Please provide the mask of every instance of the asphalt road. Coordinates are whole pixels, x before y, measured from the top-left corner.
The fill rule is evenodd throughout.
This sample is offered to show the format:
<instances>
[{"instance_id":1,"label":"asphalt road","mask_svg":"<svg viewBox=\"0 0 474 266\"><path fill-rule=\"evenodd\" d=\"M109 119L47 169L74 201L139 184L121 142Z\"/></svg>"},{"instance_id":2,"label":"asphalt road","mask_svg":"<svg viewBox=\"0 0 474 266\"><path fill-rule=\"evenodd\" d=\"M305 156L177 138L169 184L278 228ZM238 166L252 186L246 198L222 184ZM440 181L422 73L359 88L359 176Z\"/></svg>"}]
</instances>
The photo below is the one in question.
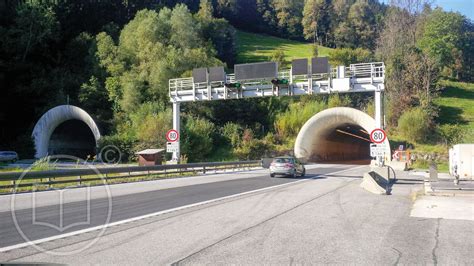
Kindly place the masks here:
<instances>
[{"instance_id":1,"label":"asphalt road","mask_svg":"<svg viewBox=\"0 0 474 266\"><path fill-rule=\"evenodd\" d=\"M310 264L367 265L474 265L473 247L474 221L470 220L432 215L442 202L431 200L414 216L414 197L423 187L423 179L397 172L398 182L393 185L391 195L377 195L369 193L360 187L361 177L368 167L333 165L318 165L311 173L328 173L317 177L303 180L271 179L262 171L197 177L113 186L114 195L128 196L116 192L133 189L135 196L144 195L136 187L148 190L161 194L173 191L189 190L197 194L217 193L215 190L227 190L226 184L232 184L234 190L238 183L242 188L229 193L271 185L265 182L290 182L277 187L169 212L107 228L106 233L98 238L93 231L42 243L35 247L31 246L0 253L0 261L18 263L61 263L75 265L210 265L277 265ZM150 208L154 208L163 201L181 201L180 196L169 196L150 204ZM123 208L139 208L126 202ZM208 199L213 197L200 195L196 200ZM138 210L128 210L124 213L143 213ZM128 198L132 203L138 199ZM0 196L0 210L3 201ZM195 190L190 187L207 189ZM266 181L253 181L259 178ZM188 193L190 197L198 197ZM28 199L25 195L22 200Z\"/></svg>"},{"instance_id":2,"label":"asphalt road","mask_svg":"<svg viewBox=\"0 0 474 266\"><path fill-rule=\"evenodd\" d=\"M28 240L36 240L83 229L102 225L108 222L111 223L144 215L204 201L287 183L294 182L301 178L270 178L268 174L264 174L260 172L249 178L238 179L157 190L112 197L110 207L108 198L91 199L89 206L86 201L74 202L63 204L62 208L58 205L52 205L35 208L33 221L33 209L29 208L14 211L17 224ZM17 231L12 212L0 212L0 248L26 242L23 236ZM343 168L339 167L326 167L308 170L305 178L312 178L335 171L349 168L349 165ZM61 221L60 211L63 213ZM143 186L148 185L144 181Z\"/></svg>"}]
</instances>

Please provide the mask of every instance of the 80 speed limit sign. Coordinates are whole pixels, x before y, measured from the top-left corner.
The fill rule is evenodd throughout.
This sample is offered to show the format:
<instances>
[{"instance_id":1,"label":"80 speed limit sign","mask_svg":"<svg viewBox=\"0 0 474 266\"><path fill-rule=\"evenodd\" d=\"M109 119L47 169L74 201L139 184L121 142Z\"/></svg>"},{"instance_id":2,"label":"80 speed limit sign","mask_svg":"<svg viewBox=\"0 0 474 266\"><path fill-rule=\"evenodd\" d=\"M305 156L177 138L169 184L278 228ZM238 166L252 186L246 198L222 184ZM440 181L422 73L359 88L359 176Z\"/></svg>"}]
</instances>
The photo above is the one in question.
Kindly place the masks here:
<instances>
[{"instance_id":1,"label":"80 speed limit sign","mask_svg":"<svg viewBox=\"0 0 474 266\"><path fill-rule=\"evenodd\" d=\"M378 129L374 129L370 134L370 139L373 143L380 144L384 142L386 138L386 134L384 130L377 128Z\"/></svg>"},{"instance_id":2,"label":"80 speed limit sign","mask_svg":"<svg viewBox=\"0 0 474 266\"><path fill-rule=\"evenodd\" d=\"M179 139L179 134L176 130L172 129L168 131L166 135L166 138L168 142L177 142Z\"/></svg>"}]
</instances>

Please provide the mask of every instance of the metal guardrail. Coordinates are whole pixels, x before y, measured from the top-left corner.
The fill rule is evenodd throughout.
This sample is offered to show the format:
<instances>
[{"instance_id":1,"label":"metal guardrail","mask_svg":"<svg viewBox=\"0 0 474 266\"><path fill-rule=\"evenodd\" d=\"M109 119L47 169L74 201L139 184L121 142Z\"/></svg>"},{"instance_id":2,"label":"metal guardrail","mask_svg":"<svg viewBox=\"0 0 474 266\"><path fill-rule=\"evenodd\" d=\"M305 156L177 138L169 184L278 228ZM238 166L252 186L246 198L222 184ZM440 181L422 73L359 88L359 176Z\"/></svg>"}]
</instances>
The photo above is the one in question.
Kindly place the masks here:
<instances>
[{"instance_id":1,"label":"metal guardrail","mask_svg":"<svg viewBox=\"0 0 474 266\"><path fill-rule=\"evenodd\" d=\"M199 163L195 163L171 165L142 166L116 167L102 167L98 168L94 167L77 169L50 170L46 171L10 172L0 173L0 182L9 181L12 183L8 185L0 185L0 189L12 189L12 193L16 187L32 187L44 185L50 187L56 184L76 183L80 186L86 182L105 181L116 179L123 179L150 176L166 176L181 175L187 173L205 173L209 171L225 170L230 169L242 169L256 167L261 167L261 160L253 161L221 162Z\"/></svg>"}]
</instances>

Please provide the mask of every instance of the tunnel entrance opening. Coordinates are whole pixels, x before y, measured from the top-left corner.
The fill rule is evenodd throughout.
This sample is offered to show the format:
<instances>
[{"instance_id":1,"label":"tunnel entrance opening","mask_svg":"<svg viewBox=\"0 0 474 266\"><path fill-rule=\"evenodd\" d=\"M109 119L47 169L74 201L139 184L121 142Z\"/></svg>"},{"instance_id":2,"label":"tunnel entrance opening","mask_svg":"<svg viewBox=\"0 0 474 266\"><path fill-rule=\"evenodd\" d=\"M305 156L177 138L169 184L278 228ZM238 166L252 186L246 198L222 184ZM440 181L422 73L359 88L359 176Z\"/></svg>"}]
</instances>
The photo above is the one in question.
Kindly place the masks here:
<instances>
[{"instance_id":1,"label":"tunnel entrance opening","mask_svg":"<svg viewBox=\"0 0 474 266\"><path fill-rule=\"evenodd\" d=\"M295 148L294 153L297 158L306 163L327 163L350 164L370 164L372 159L370 156L370 142L369 132L375 129L375 119L363 112L354 108L342 107L336 107L324 110L316 114L305 123L298 134L295 144ZM387 138L381 145L384 145L388 156L383 159L386 161L390 160L390 146Z\"/></svg>"},{"instance_id":2,"label":"tunnel entrance opening","mask_svg":"<svg viewBox=\"0 0 474 266\"><path fill-rule=\"evenodd\" d=\"M54 130L49 141L48 150L48 155L53 155L64 154L74 156L85 159L89 156L96 156L96 141L91 130L87 124L80 120L73 119L65 121L58 125Z\"/></svg>"},{"instance_id":3,"label":"tunnel entrance opening","mask_svg":"<svg viewBox=\"0 0 474 266\"><path fill-rule=\"evenodd\" d=\"M370 164L371 159L370 154L370 140L369 135L365 129L359 125L348 123L344 123L335 127L329 128L319 136L318 144L313 151L310 161L320 163L356 164Z\"/></svg>"}]
</instances>

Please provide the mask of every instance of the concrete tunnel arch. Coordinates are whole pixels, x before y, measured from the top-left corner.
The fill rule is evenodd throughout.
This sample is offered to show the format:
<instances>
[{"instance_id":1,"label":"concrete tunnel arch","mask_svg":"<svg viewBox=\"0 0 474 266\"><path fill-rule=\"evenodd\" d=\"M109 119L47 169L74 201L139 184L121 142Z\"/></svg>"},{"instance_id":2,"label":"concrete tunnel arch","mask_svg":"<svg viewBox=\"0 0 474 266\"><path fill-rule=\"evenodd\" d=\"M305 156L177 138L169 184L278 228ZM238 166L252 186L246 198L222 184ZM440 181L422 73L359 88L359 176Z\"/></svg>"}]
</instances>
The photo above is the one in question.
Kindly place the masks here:
<instances>
[{"instance_id":1,"label":"concrete tunnel arch","mask_svg":"<svg viewBox=\"0 0 474 266\"><path fill-rule=\"evenodd\" d=\"M370 139L369 134L375 127L375 119L363 112L354 108L342 107L336 107L324 110L311 117L303 126L299 132L295 142L294 153L297 158L304 162L320 162L343 161L356 160L361 157L365 160L370 161ZM382 145L385 145L389 152L390 148L388 137ZM346 128L351 129L352 133L348 132L341 134L341 128ZM385 161L391 160L390 156L386 156Z\"/></svg>"},{"instance_id":2,"label":"concrete tunnel arch","mask_svg":"<svg viewBox=\"0 0 474 266\"><path fill-rule=\"evenodd\" d=\"M90 130L96 145L101 136L100 132L95 122L89 114L81 108L71 105L60 105L49 110L39 119L34 128L32 135L36 151L35 158L41 158L47 156L51 138L55 130L62 124L68 121L77 120L84 123Z\"/></svg>"}]
</instances>

